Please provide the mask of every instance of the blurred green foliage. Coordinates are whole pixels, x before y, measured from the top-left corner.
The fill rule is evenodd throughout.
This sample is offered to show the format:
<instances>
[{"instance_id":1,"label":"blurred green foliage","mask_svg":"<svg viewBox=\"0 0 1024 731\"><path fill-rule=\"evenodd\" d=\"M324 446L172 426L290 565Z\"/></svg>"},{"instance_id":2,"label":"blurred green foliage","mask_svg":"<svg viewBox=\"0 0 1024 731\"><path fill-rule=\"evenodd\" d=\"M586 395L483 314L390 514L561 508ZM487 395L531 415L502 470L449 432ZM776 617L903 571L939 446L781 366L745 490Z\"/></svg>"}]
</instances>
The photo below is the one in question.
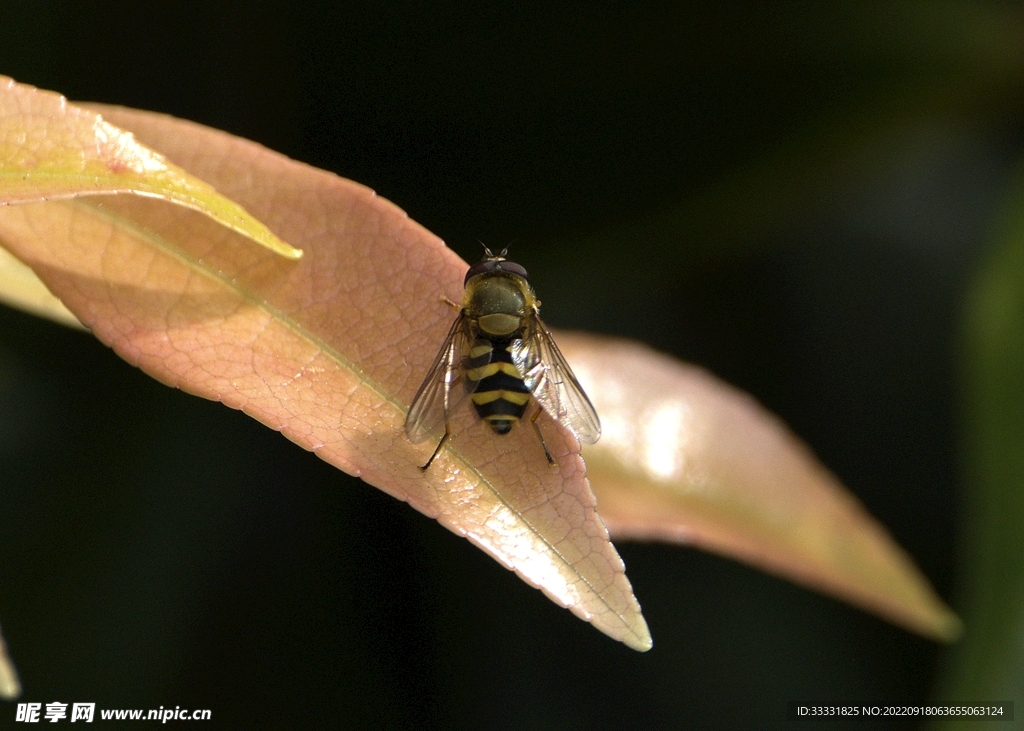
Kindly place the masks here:
<instances>
[{"instance_id":1,"label":"blurred green foliage","mask_svg":"<svg viewBox=\"0 0 1024 731\"><path fill-rule=\"evenodd\" d=\"M1012 189L995 246L975 279L966 310L963 352L963 390L966 494L964 515L965 537L962 559L966 634L962 644L951 651L939 700L952 705L1012 699L1019 710L1024 696L1024 645L1020 628L1024 627L1024 187L1019 181ZM966 728L971 721L951 721L937 725L943 728Z\"/></svg>"}]
</instances>

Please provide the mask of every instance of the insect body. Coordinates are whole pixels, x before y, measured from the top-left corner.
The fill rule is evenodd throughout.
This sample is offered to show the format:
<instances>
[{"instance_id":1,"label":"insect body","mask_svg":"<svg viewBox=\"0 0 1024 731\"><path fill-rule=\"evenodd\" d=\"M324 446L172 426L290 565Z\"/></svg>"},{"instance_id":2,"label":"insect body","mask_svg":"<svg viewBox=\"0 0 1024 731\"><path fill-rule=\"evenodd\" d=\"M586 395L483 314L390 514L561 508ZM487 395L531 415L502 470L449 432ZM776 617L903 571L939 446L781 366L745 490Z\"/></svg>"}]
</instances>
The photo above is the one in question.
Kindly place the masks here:
<instances>
[{"instance_id":1,"label":"insect body","mask_svg":"<svg viewBox=\"0 0 1024 731\"><path fill-rule=\"evenodd\" d=\"M469 357L465 362L465 375L473 392L470 397L478 414L497 434L507 434L525 412L531 394L512 358L512 340L490 340L480 337L470 345Z\"/></svg>"},{"instance_id":2,"label":"insect body","mask_svg":"<svg viewBox=\"0 0 1024 731\"><path fill-rule=\"evenodd\" d=\"M507 434L524 415L532 398L538 407L530 419L550 464L554 463L536 421L542 410L571 431L582 442L595 443L601 434L598 416L538 315L540 305L528 281L526 269L505 258L506 251L496 256L486 249L486 257L468 270L464 282L465 290L462 306L435 360L413 400L405 425L407 435L414 444L426 440L444 425L444 433L423 470L427 469L450 436L450 415L469 396L479 417L497 434Z\"/></svg>"}]
</instances>

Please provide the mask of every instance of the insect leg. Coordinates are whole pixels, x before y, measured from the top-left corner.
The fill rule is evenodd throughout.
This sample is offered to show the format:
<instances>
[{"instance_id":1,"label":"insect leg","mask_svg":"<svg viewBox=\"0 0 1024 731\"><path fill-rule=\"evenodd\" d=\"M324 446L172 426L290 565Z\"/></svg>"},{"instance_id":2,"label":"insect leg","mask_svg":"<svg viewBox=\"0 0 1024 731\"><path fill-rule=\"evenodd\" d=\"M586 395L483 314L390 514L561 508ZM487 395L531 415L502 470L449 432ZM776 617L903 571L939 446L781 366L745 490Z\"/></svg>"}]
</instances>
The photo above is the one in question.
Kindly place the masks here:
<instances>
[{"instance_id":1,"label":"insect leg","mask_svg":"<svg viewBox=\"0 0 1024 731\"><path fill-rule=\"evenodd\" d=\"M425 464L419 468L425 473L426 471L437 456L450 435L448 422L446 420L445 432L431 456Z\"/></svg>"},{"instance_id":2,"label":"insect leg","mask_svg":"<svg viewBox=\"0 0 1024 731\"><path fill-rule=\"evenodd\" d=\"M537 421L542 412L542 407L538 404L538 407L535 413L531 418L530 421L539 438L549 465L555 466L556 462L552 457L547 447Z\"/></svg>"}]
</instances>

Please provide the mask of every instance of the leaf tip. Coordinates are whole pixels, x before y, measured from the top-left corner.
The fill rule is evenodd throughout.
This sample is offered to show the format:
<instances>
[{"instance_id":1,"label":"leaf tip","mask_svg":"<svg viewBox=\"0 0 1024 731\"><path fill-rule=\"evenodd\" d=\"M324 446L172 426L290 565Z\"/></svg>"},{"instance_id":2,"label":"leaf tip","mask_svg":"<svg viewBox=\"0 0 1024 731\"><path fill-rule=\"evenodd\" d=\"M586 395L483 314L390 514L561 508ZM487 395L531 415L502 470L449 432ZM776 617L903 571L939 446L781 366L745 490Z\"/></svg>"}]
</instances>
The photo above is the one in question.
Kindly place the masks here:
<instances>
[{"instance_id":1,"label":"leaf tip","mask_svg":"<svg viewBox=\"0 0 1024 731\"><path fill-rule=\"evenodd\" d=\"M946 643L952 643L958 641L963 634L964 626L962 621L957 614L952 611L947 609L936 618L936 623L934 628L934 637L939 640Z\"/></svg>"},{"instance_id":2,"label":"leaf tip","mask_svg":"<svg viewBox=\"0 0 1024 731\"><path fill-rule=\"evenodd\" d=\"M12 669L10 674L4 674L0 679L0 699L7 700L12 700L17 698L21 693L21 687L19 682Z\"/></svg>"},{"instance_id":3,"label":"leaf tip","mask_svg":"<svg viewBox=\"0 0 1024 731\"><path fill-rule=\"evenodd\" d=\"M286 258L293 260L298 260L302 258L304 253L303 250L292 246L274 236L274 243L271 247L273 251Z\"/></svg>"},{"instance_id":4,"label":"leaf tip","mask_svg":"<svg viewBox=\"0 0 1024 731\"><path fill-rule=\"evenodd\" d=\"M292 246L272 233L266 226L246 212L246 218L241 225L231 227L235 230L262 246L285 258L292 260L300 260L304 251Z\"/></svg>"},{"instance_id":5,"label":"leaf tip","mask_svg":"<svg viewBox=\"0 0 1024 731\"><path fill-rule=\"evenodd\" d=\"M16 670L7 653L5 644L1 635L0 638L0 699L7 700L13 700L19 696L21 692L21 687Z\"/></svg>"},{"instance_id":6,"label":"leaf tip","mask_svg":"<svg viewBox=\"0 0 1024 731\"><path fill-rule=\"evenodd\" d=\"M647 632L641 636L633 636L627 639L625 643L629 648L640 652L646 652L652 649L653 645L653 640L649 632Z\"/></svg>"},{"instance_id":7,"label":"leaf tip","mask_svg":"<svg viewBox=\"0 0 1024 731\"><path fill-rule=\"evenodd\" d=\"M647 624L638 606L635 606L636 613L631 616L619 615L625 624L627 632L614 635L628 647L639 652L646 652L653 648L653 640Z\"/></svg>"}]
</instances>

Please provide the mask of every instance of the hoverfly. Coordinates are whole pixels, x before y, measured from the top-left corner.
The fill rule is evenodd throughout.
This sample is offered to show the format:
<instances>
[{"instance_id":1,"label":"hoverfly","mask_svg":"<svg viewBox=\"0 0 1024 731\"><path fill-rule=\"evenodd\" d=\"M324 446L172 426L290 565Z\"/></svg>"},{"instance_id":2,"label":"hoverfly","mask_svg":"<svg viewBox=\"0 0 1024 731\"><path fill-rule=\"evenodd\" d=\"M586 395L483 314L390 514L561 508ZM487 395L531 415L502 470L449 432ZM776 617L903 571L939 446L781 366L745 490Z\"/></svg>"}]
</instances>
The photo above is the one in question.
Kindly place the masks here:
<instances>
[{"instance_id":1,"label":"hoverfly","mask_svg":"<svg viewBox=\"0 0 1024 731\"><path fill-rule=\"evenodd\" d=\"M462 307L413 401L404 424L407 436L415 444L436 435L443 421L445 431L429 460L420 469L427 470L450 436L450 417L468 396L478 415L497 435L507 434L524 415L532 398L538 407L530 419L550 464L555 465L537 422L542 409L584 443L592 444L600 438L600 421L594 409L539 316L540 303L528 281L527 271L520 265L506 259L507 249L496 255L485 247L485 257L466 272Z\"/></svg>"}]
</instances>

